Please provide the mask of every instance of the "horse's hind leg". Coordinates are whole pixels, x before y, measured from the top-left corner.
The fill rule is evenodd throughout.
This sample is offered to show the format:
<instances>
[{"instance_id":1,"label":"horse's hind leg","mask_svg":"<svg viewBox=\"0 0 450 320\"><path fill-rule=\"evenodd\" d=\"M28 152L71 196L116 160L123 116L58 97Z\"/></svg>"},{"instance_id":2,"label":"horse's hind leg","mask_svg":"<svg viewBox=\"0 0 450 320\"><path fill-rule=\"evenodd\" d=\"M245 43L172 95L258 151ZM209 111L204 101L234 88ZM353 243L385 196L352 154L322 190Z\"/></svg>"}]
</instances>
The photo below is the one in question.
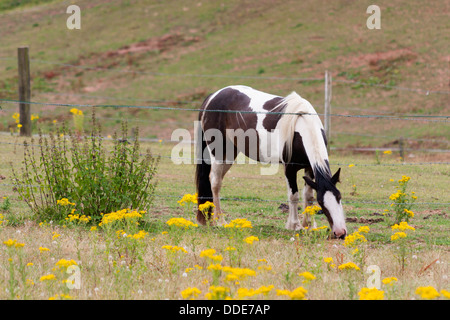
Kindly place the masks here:
<instances>
[{"instance_id":1,"label":"horse's hind leg","mask_svg":"<svg viewBox=\"0 0 450 320\"><path fill-rule=\"evenodd\" d=\"M306 182L303 191L303 209L306 209L306 207L313 205L314 201L314 191ZM302 223L303 227L305 227L309 225L309 216L306 214L304 214ZM308 178L313 179L313 173L311 168L305 168L305 176L310 177ZM312 226L313 228L317 226Z\"/></svg>"},{"instance_id":2,"label":"horse's hind leg","mask_svg":"<svg viewBox=\"0 0 450 320\"><path fill-rule=\"evenodd\" d=\"M220 205L220 197L219 195L222 184L223 179L225 175L232 165L232 163L223 163L215 161L212 164L210 176L211 185L213 196L213 200L215 208L214 211L215 216L212 218L217 221L219 225L223 225L227 223L226 222L223 216Z\"/></svg>"}]
</instances>

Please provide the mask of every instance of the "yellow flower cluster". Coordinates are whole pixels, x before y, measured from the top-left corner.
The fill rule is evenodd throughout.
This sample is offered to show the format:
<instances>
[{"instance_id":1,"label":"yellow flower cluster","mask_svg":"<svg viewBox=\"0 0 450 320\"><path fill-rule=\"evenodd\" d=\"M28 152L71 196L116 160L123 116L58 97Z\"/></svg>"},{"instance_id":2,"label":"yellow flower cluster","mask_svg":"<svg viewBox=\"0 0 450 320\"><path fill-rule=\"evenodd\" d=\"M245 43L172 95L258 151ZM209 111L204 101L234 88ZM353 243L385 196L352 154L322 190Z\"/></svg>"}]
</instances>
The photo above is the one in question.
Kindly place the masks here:
<instances>
[{"instance_id":1,"label":"yellow flower cluster","mask_svg":"<svg viewBox=\"0 0 450 320\"><path fill-rule=\"evenodd\" d=\"M362 234L357 231L353 233L348 235L345 239L344 242L344 246L349 247L355 247L360 244L368 241L366 239Z\"/></svg>"},{"instance_id":2,"label":"yellow flower cluster","mask_svg":"<svg viewBox=\"0 0 450 320\"><path fill-rule=\"evenodd\" d=\"M77 115L83 115L83 114L82 110L80 110L76 108L72 108L70 111L72 114Z\"/></svg>"},{"instance_id":3,"label":"yellow flower cluster","mask_svg":"<svg viewBox=\"0 0 450 320\"><path fill-rule=\"evenodd\" d=\"M277 290L277 295L282 296L280 295L285 295L289 297L293 300L304 300L308 291L302 287L298 287L292 291L286 290Z\"/></svg>"},{"instance_id":4,"label":"yellow flower cluster","mask_svg":"<svg viewBox=\"0 0 450 320\"><path fill-rule=\"evenodd\" d=\"M23 243L21 243L14 239L15 240L11 239L7 239L9 240L3 242L7 247L11 247L20 248L24 247L26 245Z\"/></svg>"},{"instance_id":5,"label":"yellow flower cluster","mask_svg":"<svg viewBox=\"0 0 450 320\"><path fill-rule=\"evenodd\" d=\"M102 219L98 226L100 226L117 221L120 221L130 219L140 219L145 212L146 211L141 211L131 210L127 208L114 212L113 212L103 215Z\"/></svg>"},{"instance_id":6,"label":"yellow flower cluster","mask_svg":"<svg viewBox=\"0 0 450 320\"><path fill-rule=\"evenodd\" d=\"M253 270L248 268L242 268L225 266L223 268L222 266L222 271L228 273L225 278L226 281L236 281L241 280L249 276L255 276L256 274L257 273Z\"/></svg>"},{"instance_id":7,"label":"yellow flower cluster","mask_svg":"<svg viewBox=\"0 0 450 320\"><path fill-rule=\"evenodd\" d=\"M216 251L215 249L207 249L205 250L204 250L200 253L200 257L204 258L208 258L214 261L222 261L223 259L224 258L220 255L215 255Z\"/></svg>"},{"instance_id":8,"label":"yellow flower cluster","mask_svg":"<svg viewBox=\"0 0 450 320\"><path fill-rule=\"evenodd\" d=\"M303 212L302 214L307 214L311 216L315 215L315 214L321 210L321 208L319 206L315 205L313 206L307 206Z\"/></svg>"},{"instance_id":9,"label":"yellow flower cluster","mask_svg":"<svg viewBox=\"0 0 450 320\"><path fill-rule=\"evenodd\" d=\"M336 266L333 262L333 258L331 257L324 257L323 260L327 265L328 268L335 268Z\"/></svg>"},{"instance_id":10,"label":"yellow flower cluster","mask_svg":"<svg viewBox=\"0 0 450 320\"><path fill-rule=\"evenodd\" d=\"M74 221L84 223L88 223L91 219L91 217L90 216L75 214L69 214L67 218L65 218L67 221L72 222Z\"/></svg>"},{"instance_id":11,"label":"yellow flower cluster","mask_svg":"<svg viewBox=\"0 0 450 320\"><path fill-rule=\"evenodd\" d=\"M72 265L77 265L76 261L72 260L74 259L68 260L64 259L60 259L55 265L57 267L62 268L66 268Z\"/></svg>"},{"instance_id":12,"label":"yellow flower cluster","mask_svg":"<svg viewBox=\"0 0 450 320\"><path fill-rule=\"evenodd\" d=\"M201 292L198 288L194 287L189 287L181 292L183 299L192 299L192 300L197 297L201 294Z\"/></svg>"},{"instance_id":13,"label":"yellow flower cluster","mask_svg":"<svg viewBox=\"0 0 450 320\"><path fill-rule=\"evenodd\" d=\"M253 244L253 242L258 241L259 241L259 238L255 236L250 236L246 238L243 241L249 244Z\"/></svg>"},{"instance_id":14,"label":"yellow flower cluster","mask_svg":"<svg viewBox=\"0 0 450 320\"><path fill-rule=\"evenodd\" d=\"M20 119L20 114L18 113L14 113L12 116L12 118L16 121L14 122L19 123Z\"/></svg>"},{"instance_id":15,"label":"yellow flower cluster","mask_svg":"<svg viewBox=\"0 0 450 320\"><path fill-rule=\"evenodd\" d=\"M384 298L384 291L378 289L374 287L375 288L363 288L358 292L359 298L359 300L383 300Z\"/></svg>"},{"instance_id":16,"label":"yellow flower cluster","mask_svg":"<svg viewBox=\"0 0 450 320\"><path fill-rule=\"evenodd\" d=\"M398 181L400 185L402 185L408 182L411 178L407 176L403 175L402 174L402 178L399 180Z\"/></svg>"},{"instance_id":17,"label":"yellow flower cluster","mask_svg":"<svg viewBox=\"0 0 450 320\"><path fill-rule=\"evenodd\" d=\"M349 270L353 269L356 270L360 270L360 269L357 265L352 262L347 262L349 263L342 264L338 266L338 269L341 270Z\"/></svg>"},{"instance_id":18,"label":"yellow flower cluster","mask_svg":"<svg viewBox=\"0 0 450 320\"><path fill-rule=\"evenodd\" d=\"M251 222L244 218L240 218L232 220L231 220L229 224L224 225L225 228L232 228L241 229L248 228L252 228L252 226Z\"/></svg>"},{"instance_id":19,"label":"yellow flower cluster","mask_svg":"<svg viewBox=\"0 0 450 320\"><path fill-rule=\"evenodd\" d=\"M230 295L230 289L226 287L220 286L210 286L209 288L209 292L205 294L205 298L209 300L223 300L228 299L230 298L229 293Z\"/></svg>"},{"instance_id":20,"label":"yellow flower cluster","mask_svg":"<svg viewBox=\"0 0 450 320\"><path fill-rule=\"evenodd\" d=\"M65 206L70 205L75 206L75 203L70 202L67 198L62 198L61 200L57 200L57 204L63 206Z\"/></svg>"},{"instance_id":21,"label":"yellow flower cluster","mask_svg":"<svg viewBox=\"0 0 450 320\"><path fill-rule=\"evenodd\" d=\"M65 294L55 294L55 295L49 298L48 300L54 300L58 299L59 296L60 300L69 300L73 299L72 296Z\"/></svg>"},{"instance_id":22,"label":"yellow flower cluster","mask_svg":"<svg viewBox=\"0 0 450 320\"><path fill-rule=\"evenodd\" d=\"M184 206L186 202L187 203L194 203L194 204L198 203L198 197L197 193L193 194L185 194L182 198L182 199L176 202L182 206Z\"/></svg>"},{"instance_id":23,"label":"yellow flower cluster","mask_svg":"<svg viewBox=\"0 0 450 320\"><path fill-rule=\"evenodd\" d=\"M239 288L236 293L238 299L242 299L244 298L251 297L261 294L266 295L275 287L272 285L268 286L262 286L256 289L250 289L243 287Z\"/></svg>"},{"instance_id":24,"label":"yellow flower cluster","mask_svg":"<svg viewBox=\"0 0 450 320\"><path fill-rule=\"evenodd\" d=\"M215 206L212 202L208 201L207 200L204 204L200 204L198 207L199 211L204 212L208 211L210 208L214 208Z\"/></svg>"},{"instance_id":25,"label":"yellow flower cluster","mask_svg":"<svg viewBox=\"0 0 450 320\"><path fill-rule=\"evenodd\" d=\"M176 252L180 251L186 253L187 253L186 249L185 249L182 247L177 246L165 245L166 246L162 246L162 248L172 252Z\"/></svg>"},{"instance_id":26,"label":"yellow flower cluster","mask_svg":"<svg viewBox=\"0 0 450 320\"><path fill-rule=\"evenodd\" d=\"M324 225L323 226L310 229L312 230L310 231L318 231L323 230L328 228L328 226Z\"/></svg>"},{"instance_id":27,"label":"yellow flower cluster","mask_svg":"<svg viewBox=\"0 0 450 320\"><path fill-rule=\"evenodd\" d=\"M395 241L400 239L402 238L406 238L407 236L408 235L404 232L396 232L395 234L391 235L391 241Z\"/></svg>"},{"instance_id":28,"label":"yellow flower cluster","mask_svg":"<svg viewBox=\"0 0 450 320\"><path fill-rule=\"evenodd\" d=\"M431 286L427 286L425 287L417 287L415 293L420 296L421 296L422 299L425 299L430 300L436 298L440 296L439 292L433 287Z\"/></svg>"},{"instance_id":29,"label":"yellow flower cluster","mask_svg":"<svg viewBox=\"0 0 450 320\"><path fill-rule=\"evenodd\" d=\"M383 284L392 286L394 283L398 281L399 280L395 277L389 277L382 280L382 282Z\"/></svg>"},{"instance_id":30,"label":"yellow flower cluster","mask_svg":"<svg viewBox=\"0 0 450 320\"><path fill-rule=\"evenodd\" d=\"M183 218L171 218L165 223L168 224L170 226L174 226L186 229L188 229L191 227L198 227L198 225L190 221Z\"/></svg>"},{"instance_id":31,"label":"yellow flower cluster","mask_svg":"<svg viewBox=\"0 0 450 320\"><path fill-rule=\"evenodd\" d=\"M400 190L397 190L397 192L390 195L389 199L393 201L394 201L404 196L405 196L407 195Z\"/></svg>"},{"instance_id":32,"label":"yellow flower cluster","mask_svg":"<svg viewBox=\"0 0 450 320\"><path fill-rule=\"evenodd\" d=\"M45 275L40 278L41 283L42 282L44 281L55 280L56 278L54 274L47 274L49 275Z\"/></svg>"},{"instance_id":33,"label":"yellow flower cluster","mask_svg":"<svg viewBox=\"0 0 450 320\"><path fill-rule=\"evenodd\" d=\"M305 271L307 272L300 273L298 274L299 276L304 278L303 283L308 283L312 280L316 279L316 278L312 273Z\"/></svg>"},{"instance_id":34,"label":"yellow flower cluster","mask_svg":"<svg viewBox=\"0 0 450 320\"><path fill-rule=\"evenodd\" d=\"M414 212L412 212L412 211L405 208L404 211L408 216L412 218L413 216L414 218Z\"/></svg>"},{"instance_id":35,"label":"yellow flower cluster","mask_svg":"<svg viewBox=\"0 0 450 320\"><path fill-rule=\"evenodd\" d=\"M122 238L130 238L135 240L139 240L145 238L145 237L148 233L142 230L135 234L131 234L127 235L125 231L121 229L116 231L117 236L119 239Z\"/></svg>"},{"instance_id":36,"label":"yellow flower cluster","mask_svg":"<svg viewBox=\"0 0 450 320\"><path fill-rule=\"evenodd\" d=\"M410 227L406 221L404 221L397 224L395 224L392 226L391 227L392 230L398 230L402 231L409 230L415 231L415 228L411 226Z\"/></svg>"}]
</instances>

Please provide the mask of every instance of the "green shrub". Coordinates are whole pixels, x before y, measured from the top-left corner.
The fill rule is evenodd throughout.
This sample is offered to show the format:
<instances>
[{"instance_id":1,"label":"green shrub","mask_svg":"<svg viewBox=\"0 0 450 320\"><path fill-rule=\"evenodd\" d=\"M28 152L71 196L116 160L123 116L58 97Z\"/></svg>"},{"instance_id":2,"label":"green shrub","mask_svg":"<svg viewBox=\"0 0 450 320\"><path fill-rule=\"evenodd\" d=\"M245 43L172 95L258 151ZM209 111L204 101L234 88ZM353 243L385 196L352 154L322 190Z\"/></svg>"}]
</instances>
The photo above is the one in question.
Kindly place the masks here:
<instances>
[{"instance_id":1,"label":"green shrub","mask_svg":"<svg viewBox=\"0 0 450 320\"><path fill-rule=\"evenodd\" d=\"M13 171L15 182L15 190L19 192L20 198L26 202L38 220L64 221L68 214L67 206L60 206L57 201L66 198L72 203L78 214L89 216L91 222L98 223L102 217L102 213L107 213L126 208L146 211L151 204L156 185L154 179L159 161L159 157L154 157L148 149L144 155L140 155L140 148L137 129L134 139L130 144L127 139L127 123L122 123L122 133L120 139L115 132L112 146L108 152L100 133L100 128L96 121L94 109L92 115L92 129L88 135L79 135L67 130L65 125L45 137L40 131L38 146L32 139L30 144L25 144L23 167L20 176Z\"/></svg>"}]
</instances>

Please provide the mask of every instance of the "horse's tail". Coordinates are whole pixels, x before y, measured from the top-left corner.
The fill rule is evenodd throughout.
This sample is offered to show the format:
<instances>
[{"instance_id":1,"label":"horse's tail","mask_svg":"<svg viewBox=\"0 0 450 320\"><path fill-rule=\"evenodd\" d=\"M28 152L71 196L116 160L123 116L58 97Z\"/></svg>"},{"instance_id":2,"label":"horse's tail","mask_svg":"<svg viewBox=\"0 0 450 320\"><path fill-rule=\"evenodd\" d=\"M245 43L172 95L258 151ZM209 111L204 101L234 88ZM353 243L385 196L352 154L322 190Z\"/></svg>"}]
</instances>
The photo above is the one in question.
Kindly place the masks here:
<instances>
[{"instance_id":1,"label":"horse's tail","mask_svg":"<svg viewBox=\"0 0 450 320\"><path fill-rule=\"evenodd\" d=\"M213 197L211 184L209 176L211 171L211 160L209 156L209 152L207 150L207 144L204 138L203 129L201 124L201 120L203 112L199 112L199 121L200 123L197 127L197 138L196 145L197 143L196 156L196 166L195 179L197 194L198 202L198 206L208 201L213 201ZM207 217L199 210L197 210L197 220L200 224L205 225L206 223L206 218L210 218L212 209L209 209L209 212L207 212ZM204 104L205 104L208 99L206 99Z\"/></svg>"}]
</instances>

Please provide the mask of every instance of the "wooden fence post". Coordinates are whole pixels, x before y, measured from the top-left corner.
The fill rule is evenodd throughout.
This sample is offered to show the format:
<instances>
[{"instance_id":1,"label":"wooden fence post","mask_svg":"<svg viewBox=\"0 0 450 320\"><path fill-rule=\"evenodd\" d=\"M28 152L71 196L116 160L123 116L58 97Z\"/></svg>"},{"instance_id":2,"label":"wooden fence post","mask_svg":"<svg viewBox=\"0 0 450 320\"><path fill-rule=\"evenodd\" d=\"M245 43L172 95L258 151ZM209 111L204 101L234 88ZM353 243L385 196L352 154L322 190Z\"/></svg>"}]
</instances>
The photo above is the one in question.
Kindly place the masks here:
<instances>
[{"instance_id":1,"label":"wooden fence post","mask_svg":"<svg viewBox=\"0 0 450 320\"><path fill-rule=\"evenodd\" d=\"M31 115L30 104L21 102L29 102L31 95L30 74L29 47L18 47L18 64L19 86L19 101L22 101L19 103L20 123L21 124L20 131L20 136L31 136Z\"/></svg>"},{"instance_id":2,"label":"wooden fence post","mask_svg":"<svg viewBox=\"0 0 450 320\"><path fill-rule=\"evenodd\" d=\"M330 136L331 130L330 132L331 122L331 107L332 85L332 79L331 74L327 69L325 72L325 90L324 111L324 125L325 133L327 141L327 149L328 153L330 152L331 134Z\"/></svg>"}]
</instances>

